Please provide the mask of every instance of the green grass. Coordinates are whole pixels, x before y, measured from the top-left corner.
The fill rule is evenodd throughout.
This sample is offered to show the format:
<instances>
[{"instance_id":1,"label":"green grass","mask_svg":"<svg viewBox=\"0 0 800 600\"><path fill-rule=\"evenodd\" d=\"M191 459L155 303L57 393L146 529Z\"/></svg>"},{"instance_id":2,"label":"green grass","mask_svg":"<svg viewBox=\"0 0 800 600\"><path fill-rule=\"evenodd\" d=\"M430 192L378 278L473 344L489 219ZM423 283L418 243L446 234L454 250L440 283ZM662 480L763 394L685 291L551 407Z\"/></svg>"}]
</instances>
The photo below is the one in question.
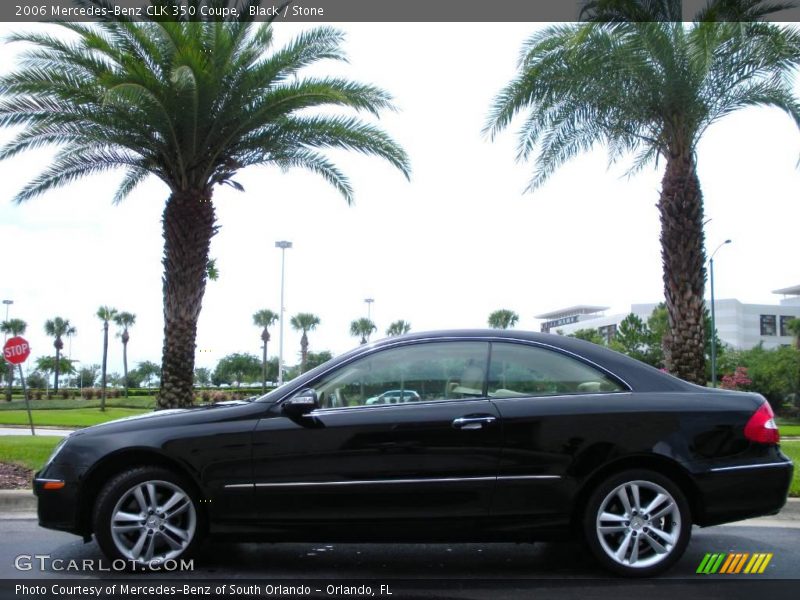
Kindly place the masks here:
<instances>
[{"instance_id":1,"label":"green grass","mask_svg":"<svg viewBox=\"0 0 800 600\"><path fill-rule=\"evenodd\" d=\"M100 399L84 400L86 399L54 399L30 400L30 405L32 410L46 409L66 409L95 408L100 406ZM107 398L106 403L106 407L147 408L151 409L155 407L155 396L136 396L138 397L120 398ZM0 411L11 410L25 410L25 403L24 399L15 397L11 402L6 402L0 393Z\"/></svg>"},{"instance_id":2,"label":"green grass","mask_svg":"<svg viewBox=\"0 0 800 600\"><path fill-rule=\"evenodd\" d=\"M779 424L779 429L781 436L800 436L800 425L796 424Z\"/></svg>"},{"instance_id":3,"label":"green grass","mask_svg":"<svg viewBox=\"0 0 800 600\"><path fill-rule=\"evenodd\" d=\"M794 462L794 470L792 483L791 483L789 495L793 497L800 497L800 441L785 441L781 443L781 451L785 454Z\"/></svg>"},{"instance_id":4,"label":"green grass","mask_svg":"<svg viewBox=\"0 0 800 600\"><path fill-rule=\"evenodd\" d=\"M150 412L148 409L139 409L112 407L103 412L96 408L88 408L68 410L58 409L51 410L43 409L32 411L33 422L35 426L85 427L124 417ZM28 425L28 416L26 410L7 410L0 412L0 425Z\"/></svg>"},{"instance_id":5,"label":"green grass","mask_svg":"<svg viewBox=\"0 0 800 600\"><path fill-rule=\"evenodd\" d=\"M0 462L15 464L36 471L42 467L56 444L61 438L57 436L37 436L33 437L29 436L6 436L0 437Z\"/></svg>"}]
</instances>

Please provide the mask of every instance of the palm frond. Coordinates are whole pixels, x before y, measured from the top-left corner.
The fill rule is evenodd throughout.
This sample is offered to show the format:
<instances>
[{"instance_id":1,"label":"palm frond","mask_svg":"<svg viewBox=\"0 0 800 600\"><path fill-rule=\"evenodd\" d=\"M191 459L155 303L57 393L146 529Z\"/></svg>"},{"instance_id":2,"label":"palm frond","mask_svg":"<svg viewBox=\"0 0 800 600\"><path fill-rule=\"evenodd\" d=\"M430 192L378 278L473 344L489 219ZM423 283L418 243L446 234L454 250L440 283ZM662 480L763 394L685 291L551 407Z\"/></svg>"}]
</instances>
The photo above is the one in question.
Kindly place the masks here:
<instances>
[{"instance_id":1,"label":"palm frond","mask_svg":"<svg viewBox=\"0 0 800 600\"><path fill-rule=\"evenodd\" d=\"M677 147L693 151L707 126L731 112L750 106L773 106L785 111L800 126L798 106L792 91L794 73L800 63L800 35L794 28L765 23L716 23L700 22L689 25L671 22L580 24L548 27L530 38L524 46L516 76L495 98L484 131L491 139L507 128L518 114L527 112L517 135L517 161L534 160L535 166L529 189L535 189L566 161L600 144L607 146L610 165L627 156L634 157L629 175Z\"/></svg>"}]
</instances>

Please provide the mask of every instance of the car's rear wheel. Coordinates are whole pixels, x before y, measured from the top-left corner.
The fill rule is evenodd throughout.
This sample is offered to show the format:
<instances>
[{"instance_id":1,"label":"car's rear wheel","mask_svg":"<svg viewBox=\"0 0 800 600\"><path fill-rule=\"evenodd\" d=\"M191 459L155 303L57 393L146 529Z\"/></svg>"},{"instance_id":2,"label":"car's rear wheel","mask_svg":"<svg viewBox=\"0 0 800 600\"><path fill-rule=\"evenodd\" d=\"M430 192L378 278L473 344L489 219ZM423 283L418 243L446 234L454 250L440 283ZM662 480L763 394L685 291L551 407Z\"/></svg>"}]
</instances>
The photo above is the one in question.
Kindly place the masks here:
<instances>
[{"instance_id":1,"label":"car's rear wheel","mask_svg":"<svg viewBox=\"0 0 800 600\"><path fill-rule=\"evenodd\" d=\"M94 530L96 540L105 554L113 560L121 559L131 568L184 558L197 546L201 537L201 517L191 483L183 477L169 470L158 467L137 467L127 471L110 480L103 488L98 496L95 507Z\"/></svg>"},{"instance_id":2,"label":"car's rear wheel","mask_svg":"<svg viewBox=\"0 0 800 600\"><path fill-rule=\"evenodd\" d=\"M584 530L587 542L594 555L603 566L616 573L631 577L653 576L671 567L684 553L691 534L691 514L685 495L673 481L657 472L646 470L629 470L611 476L596 488L587 502L584 520Z\"/></svg>"}]
</instances>

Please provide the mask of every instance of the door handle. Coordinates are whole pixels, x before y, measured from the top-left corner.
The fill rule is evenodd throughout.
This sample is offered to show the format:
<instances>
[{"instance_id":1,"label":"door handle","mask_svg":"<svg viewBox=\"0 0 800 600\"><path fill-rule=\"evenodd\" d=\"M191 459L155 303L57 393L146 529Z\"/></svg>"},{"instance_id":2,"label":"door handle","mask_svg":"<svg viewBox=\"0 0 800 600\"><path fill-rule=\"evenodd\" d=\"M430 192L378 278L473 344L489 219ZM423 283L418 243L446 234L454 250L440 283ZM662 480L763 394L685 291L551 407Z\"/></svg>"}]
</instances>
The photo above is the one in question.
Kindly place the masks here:
<instances>
[{"instance_id":1,"label":"door handle","mask_svg":"<svg viewBox=\"0 0 800 600\"><path fill-rule=\"evenodd\" d=\"M487 415L488 416L461 417L454 419L451 424L453 428L465 430L473 430L482 429L485 424L490 424L496 421L496 417Z\"/></svg>"}]
</instances>

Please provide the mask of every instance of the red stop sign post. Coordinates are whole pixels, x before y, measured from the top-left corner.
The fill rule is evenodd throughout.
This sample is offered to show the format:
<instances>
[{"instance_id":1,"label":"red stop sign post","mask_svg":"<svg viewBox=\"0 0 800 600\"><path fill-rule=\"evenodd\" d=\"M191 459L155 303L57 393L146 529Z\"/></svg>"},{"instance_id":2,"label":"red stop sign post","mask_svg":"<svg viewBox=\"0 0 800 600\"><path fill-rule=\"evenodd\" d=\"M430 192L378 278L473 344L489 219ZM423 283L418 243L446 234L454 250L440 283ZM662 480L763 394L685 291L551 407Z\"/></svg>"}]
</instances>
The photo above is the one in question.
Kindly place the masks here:
<instances>
[{"instance_id":1,"label":"red stop sign post","mask_svg":"<svg viewBox=\"0 0 800 600\"><path fill-rule=\"evenodd\" d=\"M18 365L21 382L32 435L35 435L34 427L29 402L26 386L22 369L22 365L30 355L30 346L26 340L18 335L7 340L3 348L3 354L5 361L13 365Z\"/></svg>"}]
</instances>

